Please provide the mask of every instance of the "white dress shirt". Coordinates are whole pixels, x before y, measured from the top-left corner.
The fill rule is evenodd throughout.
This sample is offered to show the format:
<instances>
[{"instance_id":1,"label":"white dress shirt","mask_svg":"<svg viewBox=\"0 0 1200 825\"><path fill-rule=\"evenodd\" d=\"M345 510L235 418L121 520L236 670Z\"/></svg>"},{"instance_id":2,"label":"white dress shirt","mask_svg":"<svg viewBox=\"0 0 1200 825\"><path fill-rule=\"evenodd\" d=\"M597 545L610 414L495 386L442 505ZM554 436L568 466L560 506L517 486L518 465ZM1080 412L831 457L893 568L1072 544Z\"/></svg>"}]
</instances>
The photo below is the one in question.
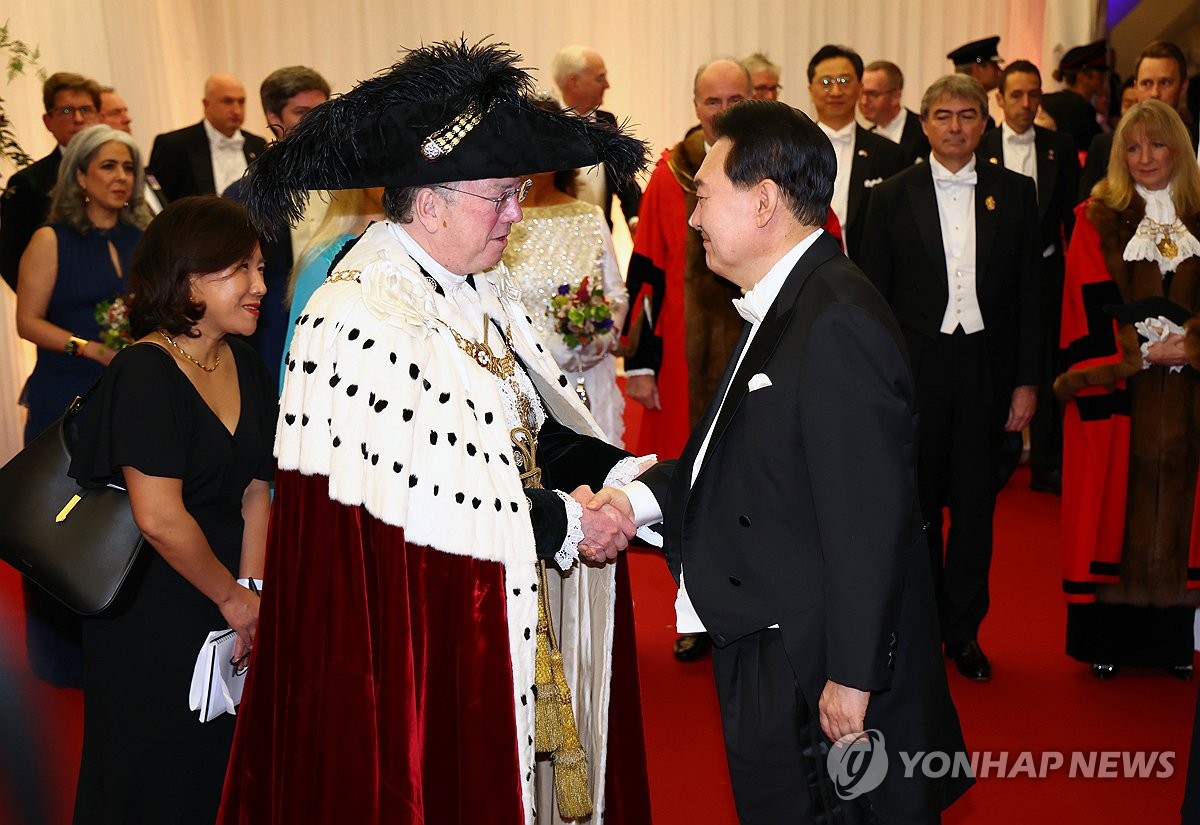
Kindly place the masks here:
<instances>
[{"instance_id":1,"label":"white dress shirt","mask_svg":"<svg viewBox=\"0 0 1200 825\"><path fill-rule=\"evenodd\" d=\"M957 173L950 172L931 154L930 165L938 208L948 283L948 300L940 330L944 334L953 334L960 326L968 334L983 331L984 325L976 294L976 246L975 215L976 161L974 157Z\"/></svg>"},{"instance_id":2,"label":"white dress shirt","mask_svg":"<svg viewBox=\"0 0 1200 825\"><path fill-rule=\"evenodd\" d=\"M855 152L857 122L853 121L840 129L836 130L818 121L819 126L831 140L837 159L837 169L831 207L841 223L844 235L848 223L847 214L851 169Z\"/></svg>"},{"instance_id":3,"label":"white dress shirt","mask_svg":"<svg viewBox=\"0 0 1200 825\"><path fill-rule=\"evenodd\" d=\"M907 119L907 109L901 108L897 114L890 122L885 125L877 124L871 131L888 139L897 144L901 142L903 132Z\"/></svg>"},{"instance_id":4,"label":"white dress shirt","mask_svg":"<svg viewBox=\"0 0 1200 825\"><path fill-rule=\"evenodd\" d=\"M1038 181L1035 142L1036 136L1035 129L1032 125L1023 133L1019 134L1012 129L1008 123L1004 122L1001 126L1002 136L1002 150L1004 166L1009 170L1017 172L1033 179L1036 187Z\"/></svg>"},{"instance_id":5,"label":"white dress shirt","mask_svg":"<svg viewBox=\"0 0 1200 825\"><path fill-rule=\"evenodd\" d=\"M220 194L245 173L247 165L244 153L244 137L239 129L232 137L227 137L221 133L206 120L202 121L208 140L216 194Z\"/></svg>"},{"instance_id":6,"label":"white dress shirt","mask_svg":"<svg viewBox=\"0 0 1200 825\"><path fill-rule=\"evenodd\" d=\"M752 324L747 340L738 355L731 376L735 376L761 325L762 318L770 308L797 262L824 231L819 228L797 244L778 261L758 283L743 297L733 301L738 313ZM635 523L640 527L661 521L663 516L660 504L644 483L635 480L623 488L633 508ZM677 633L698 633L706 630L687 593L683 571L681 567L680 584L675 604ZM716 413L700 447L693 464L690 485L694 484L708 450L714 427L729 391L726 386Z\"/></svg>"}]
</instances>

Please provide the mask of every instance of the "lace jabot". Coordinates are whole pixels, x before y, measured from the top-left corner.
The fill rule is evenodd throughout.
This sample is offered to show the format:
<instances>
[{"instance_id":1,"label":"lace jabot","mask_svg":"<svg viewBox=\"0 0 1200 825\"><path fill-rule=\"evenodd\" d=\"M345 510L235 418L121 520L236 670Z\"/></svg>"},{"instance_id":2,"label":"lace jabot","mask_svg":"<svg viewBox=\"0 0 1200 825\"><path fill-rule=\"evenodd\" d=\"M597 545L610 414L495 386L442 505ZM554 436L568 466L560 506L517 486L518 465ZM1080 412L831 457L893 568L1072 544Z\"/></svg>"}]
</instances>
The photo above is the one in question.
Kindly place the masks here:
<instances>
[{"instance_id":1,"label":"lace jabot","mask_svg":"<svg viewBox=\"0 0 1200 825\"><path fill-rule=\"evenodd\" d=\"M1162 273L1174 272L1181 261L1194 256L1200 256L1200 244L1178 216L1171 196L1172 186L1159 190L1149 190L1137 184L1136 190L1146 203L1145 215L1124 250L1123 259L1127 261L1147 260L1157 263Z\"/></svg>"}]
</instances>

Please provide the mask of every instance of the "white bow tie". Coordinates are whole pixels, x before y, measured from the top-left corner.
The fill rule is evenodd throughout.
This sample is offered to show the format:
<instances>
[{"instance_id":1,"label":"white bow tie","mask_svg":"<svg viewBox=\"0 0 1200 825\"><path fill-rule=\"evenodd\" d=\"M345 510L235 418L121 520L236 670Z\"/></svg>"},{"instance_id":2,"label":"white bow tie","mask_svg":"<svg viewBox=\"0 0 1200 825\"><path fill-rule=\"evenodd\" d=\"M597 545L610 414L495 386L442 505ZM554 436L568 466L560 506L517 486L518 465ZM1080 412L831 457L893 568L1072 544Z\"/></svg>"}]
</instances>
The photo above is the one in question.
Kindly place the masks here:
<instances>
[{"instance_id":1,"label":"white bow tie","mask_svg":"<svg viewBox=\"0 0 1200 825\"><path fill-rule=\"evenodd\" d=\"M244 145L244 137L240 133L233 137L222 137L217 142L217 148L224 151L236 150L241 151Z\"/></svg>"},{"instance_id":2,"label":"white bow tie","mask_svg":"<svg viewBox=\"0 0 1200 825\"><path fill-rule=\"evenodd\" d=\"M854 134L852 130L848 130L844 132L828 134L830 141L835 145L848 145L853 137Z\"/></svg>"},{"instance_id":3,"label":"white bow tie","mask_svg":"<svg viewBox=\"0 0 1200 825\"><path fill-rule=\"evenodd\" d=\"M732 300L732 304L739 315L746 321L752 324L759 324L762 319L762 313L759 308L755 306L751 297L748 293L745 297Z\"/></svg>"},{"instance_id":4,"label":"white bow tie","mask_svg":"<svg viewBox=\"0 0 1200 825\"><path fill-rule=\"evenodd\" d=\"M942 188L948 188L958 185L962 185L975 186L977 182L977 175L974 169L968 170L964 169L953 174L933 167L931 170L933 179L938 186Z\"/></svg>"},{"instance_id":5,"label":"white bow tie","mask_svg":"<svg viewBox=\"0 0 1200 825\"><path fill-rule=\"evenodd\" d=\"M1025 132L1020 134L1014 132L1007 134L1007 140L1011 143L1021 145L1031 145L1035 143L1036 135L1034 129L1029 129Z\"/></svg>"}]
</instances>

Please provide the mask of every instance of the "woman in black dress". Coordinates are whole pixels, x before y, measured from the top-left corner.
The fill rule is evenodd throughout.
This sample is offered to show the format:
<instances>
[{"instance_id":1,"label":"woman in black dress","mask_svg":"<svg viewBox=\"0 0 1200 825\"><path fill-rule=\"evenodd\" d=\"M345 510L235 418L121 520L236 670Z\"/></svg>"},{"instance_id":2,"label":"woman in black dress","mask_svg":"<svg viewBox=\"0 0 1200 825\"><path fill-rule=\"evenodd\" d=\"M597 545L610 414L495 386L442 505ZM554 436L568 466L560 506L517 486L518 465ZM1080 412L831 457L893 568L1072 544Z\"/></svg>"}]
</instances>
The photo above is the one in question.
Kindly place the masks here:
<instances>
[{"instance_id":1,"label":"woman in black dress","mask_svg":"<svg viewBox=\"0 0 1200 825\"><path fill-rule=\"evenodd\" d=\"M238 634L235 658L248 653L256 631L260 599L247 580L262 577L277 402L273 382L257 354L236 336L254 332L264 291L261 251L240 204L208 195L173 202L152 222L135 252L130 279L130 321L136 342L114 358L91 400L70 471L83 485L124 483L136 520L147 541L136 570L107 614L84 620L85 696L84 748L74 815L75 825L209 823L215 820L235 722L229 714L204 724L189 707L189 687L196 656L210 631L231 626Z\"/></svg>"}]
</instances>

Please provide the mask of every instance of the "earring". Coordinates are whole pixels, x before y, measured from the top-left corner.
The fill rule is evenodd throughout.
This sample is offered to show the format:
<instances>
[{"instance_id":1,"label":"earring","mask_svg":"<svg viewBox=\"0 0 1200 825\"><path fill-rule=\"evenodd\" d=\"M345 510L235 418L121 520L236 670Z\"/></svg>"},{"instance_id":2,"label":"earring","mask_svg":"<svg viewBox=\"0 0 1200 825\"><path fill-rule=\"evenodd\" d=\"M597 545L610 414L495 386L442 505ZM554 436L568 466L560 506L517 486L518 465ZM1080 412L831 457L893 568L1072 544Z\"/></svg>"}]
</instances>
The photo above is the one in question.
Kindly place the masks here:
<instances>
[{"instance_id":1,"label":"earring","mask_svg":"<svg viewBox=\"0 0 1200 825\"><path fill-rule=\"evenodd\" d=\"M121 208L128 208L130 205L131 204L127 201L123 203L123 207Z\"/></svg>"},{"instance_id":2,"label":"earring","mask_svg":"<svg viewBox=\"0 0 1200 825\"><path fill-rule=\"evenodd\" d=\"M87 190L83 190L83 200L85 204L91 203L90 202L90 198L87 192Z\"/></svg>"}]
</instances>

